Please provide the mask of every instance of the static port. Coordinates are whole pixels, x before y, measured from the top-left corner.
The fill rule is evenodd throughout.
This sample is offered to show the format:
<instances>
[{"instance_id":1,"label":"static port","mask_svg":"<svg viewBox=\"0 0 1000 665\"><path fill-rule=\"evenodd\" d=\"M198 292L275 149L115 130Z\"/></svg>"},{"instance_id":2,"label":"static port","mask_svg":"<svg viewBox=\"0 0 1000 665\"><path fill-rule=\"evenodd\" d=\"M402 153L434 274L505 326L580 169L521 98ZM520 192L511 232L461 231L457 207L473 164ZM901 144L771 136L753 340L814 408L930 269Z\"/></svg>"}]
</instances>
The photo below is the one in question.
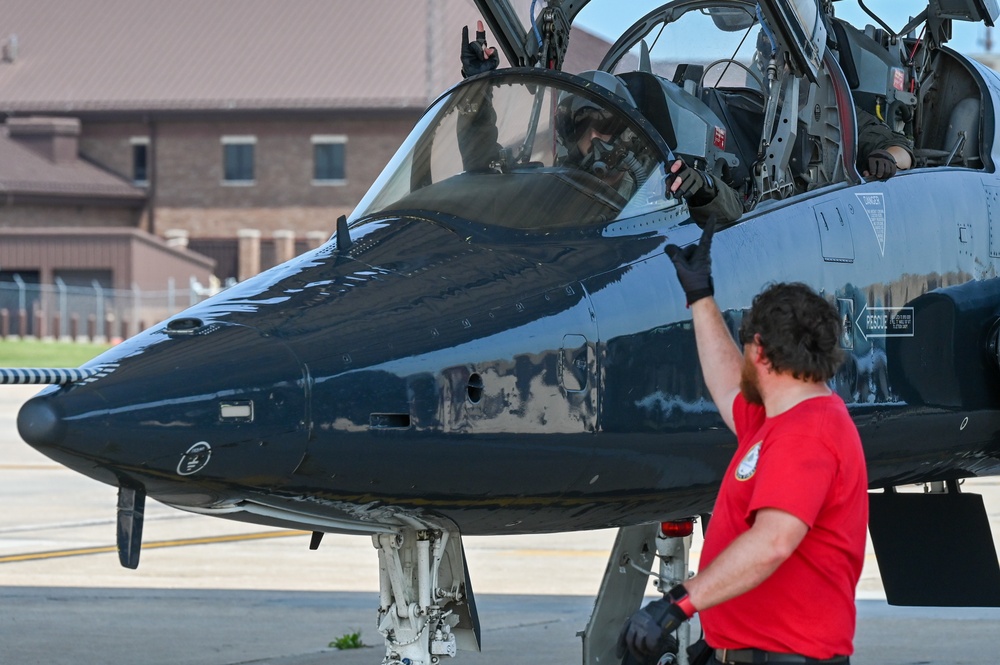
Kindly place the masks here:
<instances>
[{"instance_id":1,"label":"static port","mask_svg":"<svg viewBox=\"0 0 1000 665\"><path fill-rule=\"evenodd\" d=\"M478 404L482 398L484 390L484 385L481 377L477 372L470 375L467 386L467 393L469 401L474 404Z\"/></svg>"},{"instance_id":2,"label":"static port","mask_svg":"<svg viewBox=\"0 0 1000 665\"><path fill-rule=\"evenodd\" d=\"M168 334L192 334L204 326L202 319L191 317L173 319L167 323L166 328Z\"/></svg>"}]
</instances>

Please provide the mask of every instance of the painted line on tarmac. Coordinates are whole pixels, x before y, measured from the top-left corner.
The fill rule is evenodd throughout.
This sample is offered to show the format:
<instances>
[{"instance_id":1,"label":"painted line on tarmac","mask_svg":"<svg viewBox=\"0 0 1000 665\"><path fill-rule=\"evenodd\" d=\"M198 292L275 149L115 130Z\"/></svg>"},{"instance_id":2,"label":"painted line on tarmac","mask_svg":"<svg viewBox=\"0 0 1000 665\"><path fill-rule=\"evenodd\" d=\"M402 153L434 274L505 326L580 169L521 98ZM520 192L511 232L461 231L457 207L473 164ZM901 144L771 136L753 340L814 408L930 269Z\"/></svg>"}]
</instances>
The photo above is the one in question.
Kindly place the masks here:
<instances>
[{"instance_id":1,"label":"painted line on tarmac","mask_svg":"<svg viewBox=\"0 0 1000 665\"><path fill-rule=\"evenodd\" d=\"M594 557L607 558L610 552L606 550L583 550L561 549L533 549L525 548L523 549L504 549L490 550L490 554L501 556L521 556L544 557L552 556L565 557Z\"/></svg>"},{"instance_id":2,"label":"painted line on tarmac","mask_svg":"<svg viewBox=\"0 0 1000 665\"><path fill-rule=\"evenodd\" d=\"M118 523L116 518L100 518L95 519L56 523L45 523L18 525L7 527L0 527L0 535L4 534L22 532L41 531L106 525ZM190 513L175 514L175 510L167 514L157 515L145 515L144 522L194 518L198 516Z\"/></svg>"},{"instance_id":3,"label":"painted line on tarmac","mask_svg":"<svg viewBox=\"0 0 1000 665\"><path fill-rule=\"evenodd\" d=\"M210 537L206 537L149 542L142 545L143 549L152 549L224 543L278 538L309 535L308 531L278 531ZM13 555L0 556L0 564L59 558L71 557L105 553L117 553L117 546L101 546L97 547L70 549Z\"/></svg>"},{"instance_id":4,"label":"painted line on tarmac","mask_svg":"<svg viewBox=\"0 0 1000 665\"><path fill-rule=\"evenodd\" d=\"M552 556L565 557L587 557L608 558L611 550L585 550L563 549L532 549L524 548L526 549L494 550L489 550L491 554L502 556L521 556L544 557ZM691 554L700 554L701 548L692 548Z\"/></svg>"},{"instance_id":5,"label":"painted line on tarmac","mask_svg":"<svg viewBox=\"0 0 1000 665\"><path fill-rule=\"evenodd\" d=\"M70 471L67 467L57 464L32 463L30 464L19 464L9 463L7 464L0 464L0 470L11 470L15 471L24 470L65 470Z\"/></svg>"}]
</instances>

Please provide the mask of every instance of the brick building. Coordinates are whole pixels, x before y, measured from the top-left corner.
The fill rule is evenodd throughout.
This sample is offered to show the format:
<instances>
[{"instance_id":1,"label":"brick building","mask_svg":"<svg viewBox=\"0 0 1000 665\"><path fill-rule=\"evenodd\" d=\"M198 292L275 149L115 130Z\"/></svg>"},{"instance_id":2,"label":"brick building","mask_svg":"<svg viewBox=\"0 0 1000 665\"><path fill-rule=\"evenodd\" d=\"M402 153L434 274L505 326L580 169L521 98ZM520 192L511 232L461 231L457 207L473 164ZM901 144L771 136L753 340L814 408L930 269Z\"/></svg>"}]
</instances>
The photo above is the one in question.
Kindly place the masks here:
<instances>
[{"instance_id":1,"label":"brick building","mask_svg":"<svg viewBox=\"0 0 1000 665\"><path fill-rule=\"evenodd\" d=\"M54 184L39 199L15 198L0 210L0 229L49 227L127 227L169 240L170 246L211 256L219 278L244 278L327 239L339 215L350 213L429 103L460 77L459 42L462 25L474 25L479 15L472 0L297 0L293 3L269 0L0 0L0 112L7 121L5 141L24 144L17 125L31 125L50 145L68 139L79 150L73 167L103 181L118 197L65 197ZM595 67L608 45L582 32L570 48L566 69L572 71ZM10 262L0 240L0 271ZM0 189L7 174L0 163Z\"/></svg>"}]
</instances>

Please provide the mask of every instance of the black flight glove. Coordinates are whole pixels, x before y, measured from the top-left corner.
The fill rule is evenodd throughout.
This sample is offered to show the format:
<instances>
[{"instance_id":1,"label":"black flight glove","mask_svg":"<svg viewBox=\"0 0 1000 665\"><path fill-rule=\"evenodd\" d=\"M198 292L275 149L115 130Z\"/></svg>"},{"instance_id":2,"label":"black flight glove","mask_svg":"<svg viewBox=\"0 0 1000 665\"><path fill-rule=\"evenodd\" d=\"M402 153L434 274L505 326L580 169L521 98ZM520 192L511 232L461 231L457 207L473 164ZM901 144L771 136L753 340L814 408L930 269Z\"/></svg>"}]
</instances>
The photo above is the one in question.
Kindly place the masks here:
<instances>
[{"instance_id":1,"label":"black flight glove","mask_svg":"<svg viewBox=\"0 0 1000 665\"><path fill-rule=\"evenodd\" d=\"M882 181L889 179L897 173L897 164L894 157L887 150L879 149L870 153L867 159L868 166L866 175Z\"/></svg>"},{"instance_id":2,"label":"black flight glove","mask_svg":"<svg viewBox=\"0 0 1000 665\"><path fill-rule=\"evenodd\" d=\"M480 19L477 23L476 41L469 42L469 32L467 26L463 26L461 59L462 65L462 76L466 78L488 71L496 69L499 63L499 57L496 48L486 46L486 35L483 23Z\"/></svg>"},{"instance_id":3,"label":"black flight glove","mask_svg":"<svg viewBox=\"0 0 1000 665\"><path fill-rule=\"evenodd\" d=\"M619 636L616 653L620 659L627 651L640 662L655 662L663 652L672 646L676 649L676 643L670 636L679 626L692 617L695 611L688 598L687 590L682 585L676 585L661 599L651 602L636 612L626 621Z\"/></svg>"},{"instance_id":4,"label":"black flight glove","mask_svg":"<svg viewBox=\"0 0 1000 665\"><path fill-rule=\"evenodd\" d=\"M689 307L698 300L714 295L714 285L711 273L711 259L710 255L711 243L715 228L715 217L706 222L701 238L698 244L681 248L674 244L670 244L665 247L665 251L674 264L678 279L685 293Z\"/></svg>"},{"instance_id":5,"label":"black flight glove","mask_svg":"<svg viewBox=\"0 0 1000 665\"><path fill-rule=\"evenodd\" d=\"M668 192L682 197L692 205L701 206L711 202L718 193L714 181L708 174L691 167L681 160L676 160L670 167L670 172L667 177L666 185Z\"/></svg>"}]
</instances>

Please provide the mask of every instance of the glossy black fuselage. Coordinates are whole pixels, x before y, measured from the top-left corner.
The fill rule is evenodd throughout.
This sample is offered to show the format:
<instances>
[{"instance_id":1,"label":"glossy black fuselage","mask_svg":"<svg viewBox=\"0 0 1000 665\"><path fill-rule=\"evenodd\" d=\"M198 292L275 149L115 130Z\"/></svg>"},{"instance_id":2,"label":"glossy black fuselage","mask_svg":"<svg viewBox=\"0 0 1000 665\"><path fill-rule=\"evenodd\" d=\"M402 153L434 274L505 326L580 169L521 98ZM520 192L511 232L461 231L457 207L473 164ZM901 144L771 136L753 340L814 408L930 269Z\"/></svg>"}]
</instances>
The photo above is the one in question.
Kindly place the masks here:
<instances>
[{"instance_id":1,"label":"glossy black fuselage","mask_svg":"<svg viewBox=\"0 0 1000 665\"><path fill-rule=\"evenodd\" d=\"M735 445L704 387L688 310L663 246L696 242L702 232L694 223L646 218L584 228L527 231L479 224L437 213L399 210L353 222L350 246L338 247L337 240L236 286L113 349L90 364L110 366L102 377L45 392L22 411L22 435L41 452L103 482L143 486L149 495L170 505L235 519L325 531L369 532L417 518L451 523L465 534L549 532L619 526L707 513ZM835 186L764 204L715 235L713 259L717 301L734 332L755 294L772 281L804 281L838 305L844 318L848 359L832 384L855 418L865 445L872 487L1000 473L1000 379L989 348L1000 302L1000 177L983 170L927 167L900 174L888 182ZM997 84L981 78L991 119Z\"/></svg>"}]
</instances>

